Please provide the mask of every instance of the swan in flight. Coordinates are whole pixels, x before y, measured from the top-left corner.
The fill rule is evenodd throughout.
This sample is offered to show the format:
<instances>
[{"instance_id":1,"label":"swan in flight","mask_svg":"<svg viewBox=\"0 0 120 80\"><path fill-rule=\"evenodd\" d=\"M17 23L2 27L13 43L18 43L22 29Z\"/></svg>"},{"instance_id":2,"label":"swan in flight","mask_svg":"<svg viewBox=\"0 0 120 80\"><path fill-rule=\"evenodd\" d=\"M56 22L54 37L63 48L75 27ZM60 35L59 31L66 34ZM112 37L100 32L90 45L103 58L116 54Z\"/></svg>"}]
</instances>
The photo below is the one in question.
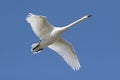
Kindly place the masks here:
<instances>
[{"instance_id":1,"label":"swan in flight","mask_svg":"<svg viewBox=\"0 0 120 80\"><path fill-rule=\"evenodd\" d=\"M61 36L63 32L64 32L68 29L77 24L89 18L92 15L88 15L84 16L83 17L68 25L63 27L56 27L50 24L47 20L46 16L37 15L30 13L29 14L26 19L26 20L31 26L34 33L39 37L40 41L37 43L32 44L32 50L33 54L35 54L42 51L43 49L43 48L47 47L53 50L59 54L65 61L73 70L79 70L81 66L80 65L79 61L75 52L71 44L65 40L64 40L62 36Z\"/></svg>"}]
</instances>

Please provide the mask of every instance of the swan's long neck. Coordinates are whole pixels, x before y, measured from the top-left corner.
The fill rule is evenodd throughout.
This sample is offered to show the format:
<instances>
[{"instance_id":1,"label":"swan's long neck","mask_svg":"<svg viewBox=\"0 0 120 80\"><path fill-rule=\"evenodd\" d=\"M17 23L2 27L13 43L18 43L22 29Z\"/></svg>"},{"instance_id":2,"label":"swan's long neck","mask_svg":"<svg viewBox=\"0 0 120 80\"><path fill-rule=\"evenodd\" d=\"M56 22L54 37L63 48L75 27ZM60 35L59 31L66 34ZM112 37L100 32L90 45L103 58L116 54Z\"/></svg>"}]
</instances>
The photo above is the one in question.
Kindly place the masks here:
<instances>
[{"instance_id":1,"label":"swan's long neck","mask_svg":"<svg viewBox=\"0 0 120 80\"><path fill-rule=\"evenodd\" d=\"M62 27L58 28L60 27L56 27L52 32L52 34L59 34L60 35L65 31L75 25L89 18L90 16L91 18L91 15L87 15L85 16L84 16L81 18L77 20L66 26Z\"/></svg>"},{"instance_id":2,"label":"swan's long neck","mask_svg":"<svg viewBox=\"0 0 120 80\"><path fill-rule=\"evenodd\" d=\"M87 15L85 16L84 16L81 18L75 21L68 25L63 28L66 29L67 29L83 21L89 18L90 16L91 18L91 15Z\"/></svg>"}]
</instances>

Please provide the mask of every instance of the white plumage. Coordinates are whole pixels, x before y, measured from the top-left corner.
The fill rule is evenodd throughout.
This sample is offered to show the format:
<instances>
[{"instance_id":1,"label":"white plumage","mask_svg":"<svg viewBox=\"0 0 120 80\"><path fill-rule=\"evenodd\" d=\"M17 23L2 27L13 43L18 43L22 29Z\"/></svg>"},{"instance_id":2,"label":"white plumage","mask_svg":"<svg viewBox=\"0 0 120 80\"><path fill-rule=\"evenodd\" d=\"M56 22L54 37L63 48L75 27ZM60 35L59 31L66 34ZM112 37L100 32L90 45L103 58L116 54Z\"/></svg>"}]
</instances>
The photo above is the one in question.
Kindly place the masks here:
<instances>
[{"instance_id":1,"label":"white plumage","mask_svg":"<svg viewBox=\"0 0 120 80\"><path fill-rule=\"evenodd\" d=\"M63 27L55 27L48 22L46 17L45 16L41 16L30 13L29 13L28 17L26 19L28 23L30 23L31 26L35 34L39 37L40 41L41 42L32 44L32 50L34 54L39 52L42 51L43 48L47 47L55 51L66 61L68 65L70 65L73 70L79 70L81 66L80 65L79 61L75 52L73 48L72 49L72 45L63 39L61 35L63 35L61 34L69 28L82 21L85 20L91 16L89 15L85 16L68 25Z\"/></svg>"}]
</instances>

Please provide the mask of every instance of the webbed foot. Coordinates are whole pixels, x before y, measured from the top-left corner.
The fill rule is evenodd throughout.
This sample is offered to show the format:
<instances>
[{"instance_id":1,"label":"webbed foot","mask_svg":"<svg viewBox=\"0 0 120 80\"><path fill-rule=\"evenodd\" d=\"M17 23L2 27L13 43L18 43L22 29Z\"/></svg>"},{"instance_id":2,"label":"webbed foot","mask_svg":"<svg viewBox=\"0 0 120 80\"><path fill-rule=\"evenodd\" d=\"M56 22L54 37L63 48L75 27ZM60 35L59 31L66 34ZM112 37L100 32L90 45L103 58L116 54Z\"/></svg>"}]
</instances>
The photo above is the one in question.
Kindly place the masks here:
<instances>
[{"instance_id":1,"label":"webbed foot","mask_svg":"<svg viewBox=\"0 0 120 80\"><path fill-rule=\"evenodd\" d=\"M36 43L32 44L31 53L32 51L34 55L35 54L40 52L44 49L39 47L41 46L40 45L41 39L39 43Z\"/></svg>"}]
</instances>

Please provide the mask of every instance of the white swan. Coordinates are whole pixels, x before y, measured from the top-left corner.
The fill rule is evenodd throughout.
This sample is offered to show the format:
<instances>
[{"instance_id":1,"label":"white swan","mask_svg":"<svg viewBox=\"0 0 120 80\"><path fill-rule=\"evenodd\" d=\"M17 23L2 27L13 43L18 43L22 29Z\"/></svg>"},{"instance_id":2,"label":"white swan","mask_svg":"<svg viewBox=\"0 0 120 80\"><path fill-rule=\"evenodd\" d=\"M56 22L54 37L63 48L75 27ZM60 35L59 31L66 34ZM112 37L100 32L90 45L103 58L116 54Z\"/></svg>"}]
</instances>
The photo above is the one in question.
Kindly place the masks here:
<instances>
[{"instance_id":1,"label":"white swan","mask_svg":"<svg viewBox=\"0 0 120 80\"><path fill-rule=\"evenodd\" d=\"M34 54L40 52L43 48L47 47L57 52L67 63L67 64L71 66L73 70L79 70L80 68L81 67L76 54L70 43L69 43L63 39L61 35L62 35L62 33L68 29L76 24L85 20L91 16L92 15L87 15L83 17L68 25L63 27L56 27L52 25L48 22L46 17L44 16L37 15L30 13L29 14L26 19L28 23L30 23L31 26L35 34L39 37L40 41L41 42L32 44L32 50Z\"/></svg>"}]
</instances>

